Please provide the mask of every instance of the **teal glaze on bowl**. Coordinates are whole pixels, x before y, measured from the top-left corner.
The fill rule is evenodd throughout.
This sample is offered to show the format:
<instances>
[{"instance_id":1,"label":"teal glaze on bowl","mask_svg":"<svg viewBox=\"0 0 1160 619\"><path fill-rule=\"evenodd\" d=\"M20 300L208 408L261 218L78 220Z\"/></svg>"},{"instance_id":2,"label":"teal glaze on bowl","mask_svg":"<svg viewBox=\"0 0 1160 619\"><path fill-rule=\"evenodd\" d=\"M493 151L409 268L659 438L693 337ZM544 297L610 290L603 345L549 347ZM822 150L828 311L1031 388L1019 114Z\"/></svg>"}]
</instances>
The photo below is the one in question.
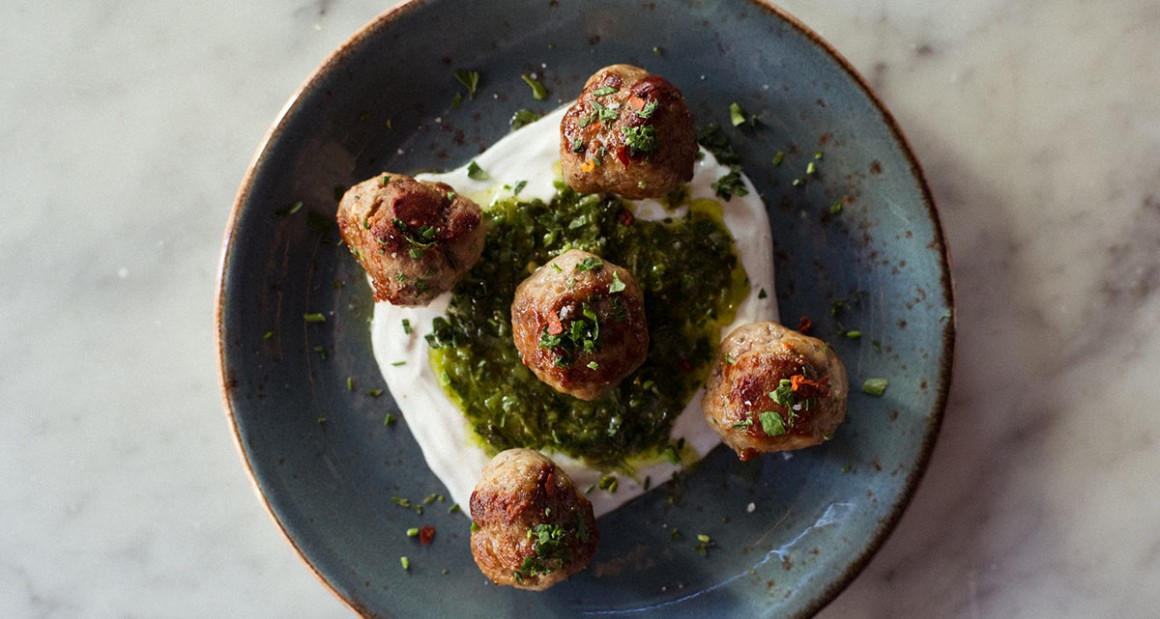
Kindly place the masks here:
<instances>
[{"instance_id":1,"label":"teal glaze on bowl","mask_svg":"<svg viewBox=\"0 0 1160 619\"><path fill-rule=\"evenodd\" d=\"M278 119L239 191L227 231L218 290L217 329L226 408L246 465L286 538L327 585L364 616L801 617L817 612L857 574L893 528L922 474L937 435L950 378L954 323L948 256L936 211L918 165L892 118L854 70L811 31L770 4L754 0L647 3L614 1L562 2L435 0L404 5L367 25L318 69ZM468 517L435 498L419 510L397 504L447 492L428 469L390 394L371 395L384 387L371 353L368 324L372 311L369 287L332 227L338 192L383 170L409 172L456 167L509 131L509 118L521 107L546 112L577 93L586 77L603 65L637 63L682 88L700 127L713 122L726 128L747 172L767 202L776 248L777 299L786 324L811 319L813 334L831 342L846 362L854 387L847 420L832 441L814 449L742 463L723 447L685 475L601 519L601 546L589 570L544 593L494 587L476 570L468 546ZM479 90L472 99L453 75L458 68L480 72ZM533 73L549 88L549 101L536 101L520 76ZM856 387L872 376L890 380L883 397L865 396ZM403 532L426 524L437 528L433 543L422 546ZM736 101L757 123L732 128L728 106ZM706 557L696 551L698 533L712 538Z\"/></svg>"}]
</instances>

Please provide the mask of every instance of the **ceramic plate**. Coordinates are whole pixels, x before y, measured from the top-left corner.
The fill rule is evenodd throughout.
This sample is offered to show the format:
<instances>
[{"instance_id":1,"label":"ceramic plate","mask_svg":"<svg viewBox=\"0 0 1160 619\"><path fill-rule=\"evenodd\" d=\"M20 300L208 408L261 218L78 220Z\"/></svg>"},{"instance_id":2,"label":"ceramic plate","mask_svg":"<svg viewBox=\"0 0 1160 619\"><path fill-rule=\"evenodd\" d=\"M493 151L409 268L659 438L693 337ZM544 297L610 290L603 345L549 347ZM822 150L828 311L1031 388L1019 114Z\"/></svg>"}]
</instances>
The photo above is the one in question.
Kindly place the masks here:
<instances>
[{"instance_id":1,"label":"ceramic plate","mask_svg":"<svg viewBox=\"0 0 1160 619\"><path fill-rule=\"evenodd\" d=\"M790 617L811 615L840 591L861 569L894 526L923 472L937 433L949 382L954 325L947 253L935 209L918 165L889 114L851 67L811 31L773 6L759 1L593 2L430 0L389 11L345 43L306 83L278 119L240 189L229 224L221 269L217 323L226 407L247 468L285 536L322 580L355 610L369 617L464 616ZM452 513L443 485L430 473L391 396L384 388L370 348L371 295L361 271L338 241L333 219L340 191L383 170L411 172L456 167L510 131L509 120L518 109L545 112L576 95L587 75L619 61L636 64L666 77L684 91L698 126L723 125L768 207L775 244L776 294L783 320L795 328L802 317L844 357L854 386L847 421L831 442L816 448L742 463L721 447L676 483L665 484L600 520L602 543L590 569L545 593L530 593L490 585L471 561L466 513ZM757 122L734 129L728 108L735 101ZM404 531L426 525L436 527L435 541L423 546ZM886 378L890 385L880 397L857 390L869 378ZM521 76L534 73L551 93L537 101ZM474 98L454 75L461 69L479 72ZM699 533L713 540L704 556L697 550Z\"/></svg>"}]
</instances>

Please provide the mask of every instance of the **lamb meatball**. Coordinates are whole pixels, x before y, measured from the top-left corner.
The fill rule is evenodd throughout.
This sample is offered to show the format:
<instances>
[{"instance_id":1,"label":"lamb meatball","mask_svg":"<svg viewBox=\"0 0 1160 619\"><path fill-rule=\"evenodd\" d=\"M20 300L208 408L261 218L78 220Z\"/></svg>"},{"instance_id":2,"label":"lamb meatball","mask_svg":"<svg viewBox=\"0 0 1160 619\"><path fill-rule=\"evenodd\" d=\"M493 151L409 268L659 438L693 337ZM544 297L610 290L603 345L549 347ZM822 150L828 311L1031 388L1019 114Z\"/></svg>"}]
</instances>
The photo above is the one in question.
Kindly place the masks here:
<instances>
[{"instance_id":1,"label":"lamb meatball","mask_svg":"<svg viewBox=\"0 0 1160 619\"><path fill-rule=\"evenodd\" d=\"M557 390L583 400L593 400L610 394L620 381L639 367L647 357L649 338L642 291L630 271L584 251L573 249L558 256L539 268L517 287L511 309L513 338L522 361L539 379Z\"/></svg>"},{"instance_id":2,"label":"lamb meatball","mask_svg":"<svg viewBox=\"0 0 1160 619\"><path fill-rule=\"evenodd\" d=\"M694 162L698 149L691 114L681 92L667 80L634 66L619 64L603 68L588 79L576 102L566 113L561 123L561 162L564 179L575 190L582 193L611 193L632 199L663 197L692 178Z\"/></svg>"},{"instance_id":3,"label":"lamb meatball","mask_svg":"<svg viewBox=\"0 0 1160 619\"><path fill-rule=\"evenodd\" d=\"M500 452L484 469L470 500L471 516L474 524L470 539L472 554L480 570L496 584L531 590L542 590L561 582L586 567L595 552L599 537L591 504L575 487L569 476L550 459L534 450L518 448Z\"/></svg>"},{"instance_id":4,"label":"lamb meatball","mask_svg":"<svg viewBox=\"0 0 1160 619\"><path fill-rule=\"evenodd\" d=\"M843 364L830 347L822 341L791 330L773 322L757 322L738 327L723 340L718 358L707 385L702 405L707 422L738 455L743 462L761 453L798 449L818 444L830 438L845 417L848 392L847 374Z\"/></svg>"},{"instance_id":5,"label":"lamb meatball","mask_svg":"<svg viewBox=\"0 0 1160 619\"><path fill-rule=\"evenodd\" d=\"M485 230L480 207L445 184L419 181L401 174L385 173L351 187L341 199L337 214L338 227L344 242L371 277L375 302L386 301L396 305L409 306L426 305L435 297L453 287L481 256L485 239Z\"/></svg>"}]
</instances>

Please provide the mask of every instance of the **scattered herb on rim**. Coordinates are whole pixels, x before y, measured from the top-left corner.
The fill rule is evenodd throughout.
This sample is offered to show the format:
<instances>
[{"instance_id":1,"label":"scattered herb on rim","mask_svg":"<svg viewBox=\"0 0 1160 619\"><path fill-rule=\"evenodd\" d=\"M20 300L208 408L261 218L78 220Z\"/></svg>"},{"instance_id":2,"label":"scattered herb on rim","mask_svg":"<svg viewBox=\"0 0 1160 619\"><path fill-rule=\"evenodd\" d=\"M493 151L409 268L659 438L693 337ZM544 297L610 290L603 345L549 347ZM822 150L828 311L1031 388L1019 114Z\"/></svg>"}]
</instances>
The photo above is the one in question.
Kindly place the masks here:
<instances>
[{"instance_id":1,"label":"scattered herb on rim","mask_svg":"<svg viewBox=\"0 0 1160 619\"><path fill-rule=\"evenodd\" d=\"M455 79L467 89L469 98L473 99L478 87L480 75L477 71L461 69L455 71Z\"/></svg>"},{"instance_id":2,"label":"scattered herb on rim","mask_svg":"<svg viewBox=\"0 0 1160 619\"><path fill-rule=\"evenodd\" d=\"M536 100L544 100L547 96L548 92L544 85L533 77L532 75L522 74L521 79L531 88L533 96Z\"/></svg>"},{"instance_id":3,"label":"scattered herb on rim","mask_svg":"<svg viewBox=\"0 0 1160 619\"><path fill-rule=\"evenodd\" d=\"M734 102L730 104L729 110L731 122L734 127L737 127L743 124L747 121L747 115L741 106L738 103Z\"/></svg>"},{"instance_id":4,"label":"scattered herb on rim","mask_svg":"<svg viewBox=\"0 0 1160 619\"><path fill-rule=\"evenodd\" d=\"M285 217L293 214L299 211L303 206L303 201L297 201L292 204L287 206L284 208L277 211L276 214L279 217Z\"/></svg>"},{"instance_id":5,"label":"scattered herb on rim","mask_svg":"<svg viewBox=\"0 0 1160 619\"><path fill-rule=\"evenodd\" d=\"M312 323L318 323L325 322L326 320L325 316L321 313L306 313L303 317L305 322Z\"/></svg>"},{"instance_id":6,"label":"scattered herb on rim","mask_svg":"<svg viewBox=\"0 0 1160 619\"><path fill-rule=\"evenodd\" d=\"M884 378L869 378L864 381L862 387L862 391L868 395L877 396L883 395L888 386L888 379Z\"/></svg>"}]
</instances>

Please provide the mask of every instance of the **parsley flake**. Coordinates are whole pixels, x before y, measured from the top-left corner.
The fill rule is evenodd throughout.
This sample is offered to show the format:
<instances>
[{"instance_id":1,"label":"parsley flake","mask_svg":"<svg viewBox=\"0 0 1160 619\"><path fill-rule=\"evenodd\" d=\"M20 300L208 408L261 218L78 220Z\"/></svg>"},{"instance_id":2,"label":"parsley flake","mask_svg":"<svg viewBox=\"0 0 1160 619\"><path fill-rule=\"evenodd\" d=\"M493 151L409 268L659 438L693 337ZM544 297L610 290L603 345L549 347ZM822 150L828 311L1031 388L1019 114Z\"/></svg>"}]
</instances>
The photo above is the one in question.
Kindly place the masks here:
<instances>
[{"instance_id":1,"label":"parsley flake","mask_svg":"<svg viewBox=\"0 0 1160 619\"><path fill-rule=\"evenodd\" d=\"M531 88L533 96L536 100L544 100L547 96L548 92L543 84L529 75L525 74L520 77Z\"/></svg>"},{"instance_id":2,"label":"parsley flake","mask_svg":"<svg viewBox=\"0 0 1160 619\"><path fill-rule=\"evenodd\" d=\"M480 74L476 71L460 69L455 71L455 79L467 89L469 98L473 99L479 85Z\"/></svg>"},{"instance_id":3,"label":"parsley flake","mask_svg":"<svg viewBox=\"0 0 1160 619\"><path fill-rule=\"evenodd\" d=\"M489 174L474 160L468 164L468 177L474 180L484 181L490 178Z\"/></svg>"}]
</instances>

